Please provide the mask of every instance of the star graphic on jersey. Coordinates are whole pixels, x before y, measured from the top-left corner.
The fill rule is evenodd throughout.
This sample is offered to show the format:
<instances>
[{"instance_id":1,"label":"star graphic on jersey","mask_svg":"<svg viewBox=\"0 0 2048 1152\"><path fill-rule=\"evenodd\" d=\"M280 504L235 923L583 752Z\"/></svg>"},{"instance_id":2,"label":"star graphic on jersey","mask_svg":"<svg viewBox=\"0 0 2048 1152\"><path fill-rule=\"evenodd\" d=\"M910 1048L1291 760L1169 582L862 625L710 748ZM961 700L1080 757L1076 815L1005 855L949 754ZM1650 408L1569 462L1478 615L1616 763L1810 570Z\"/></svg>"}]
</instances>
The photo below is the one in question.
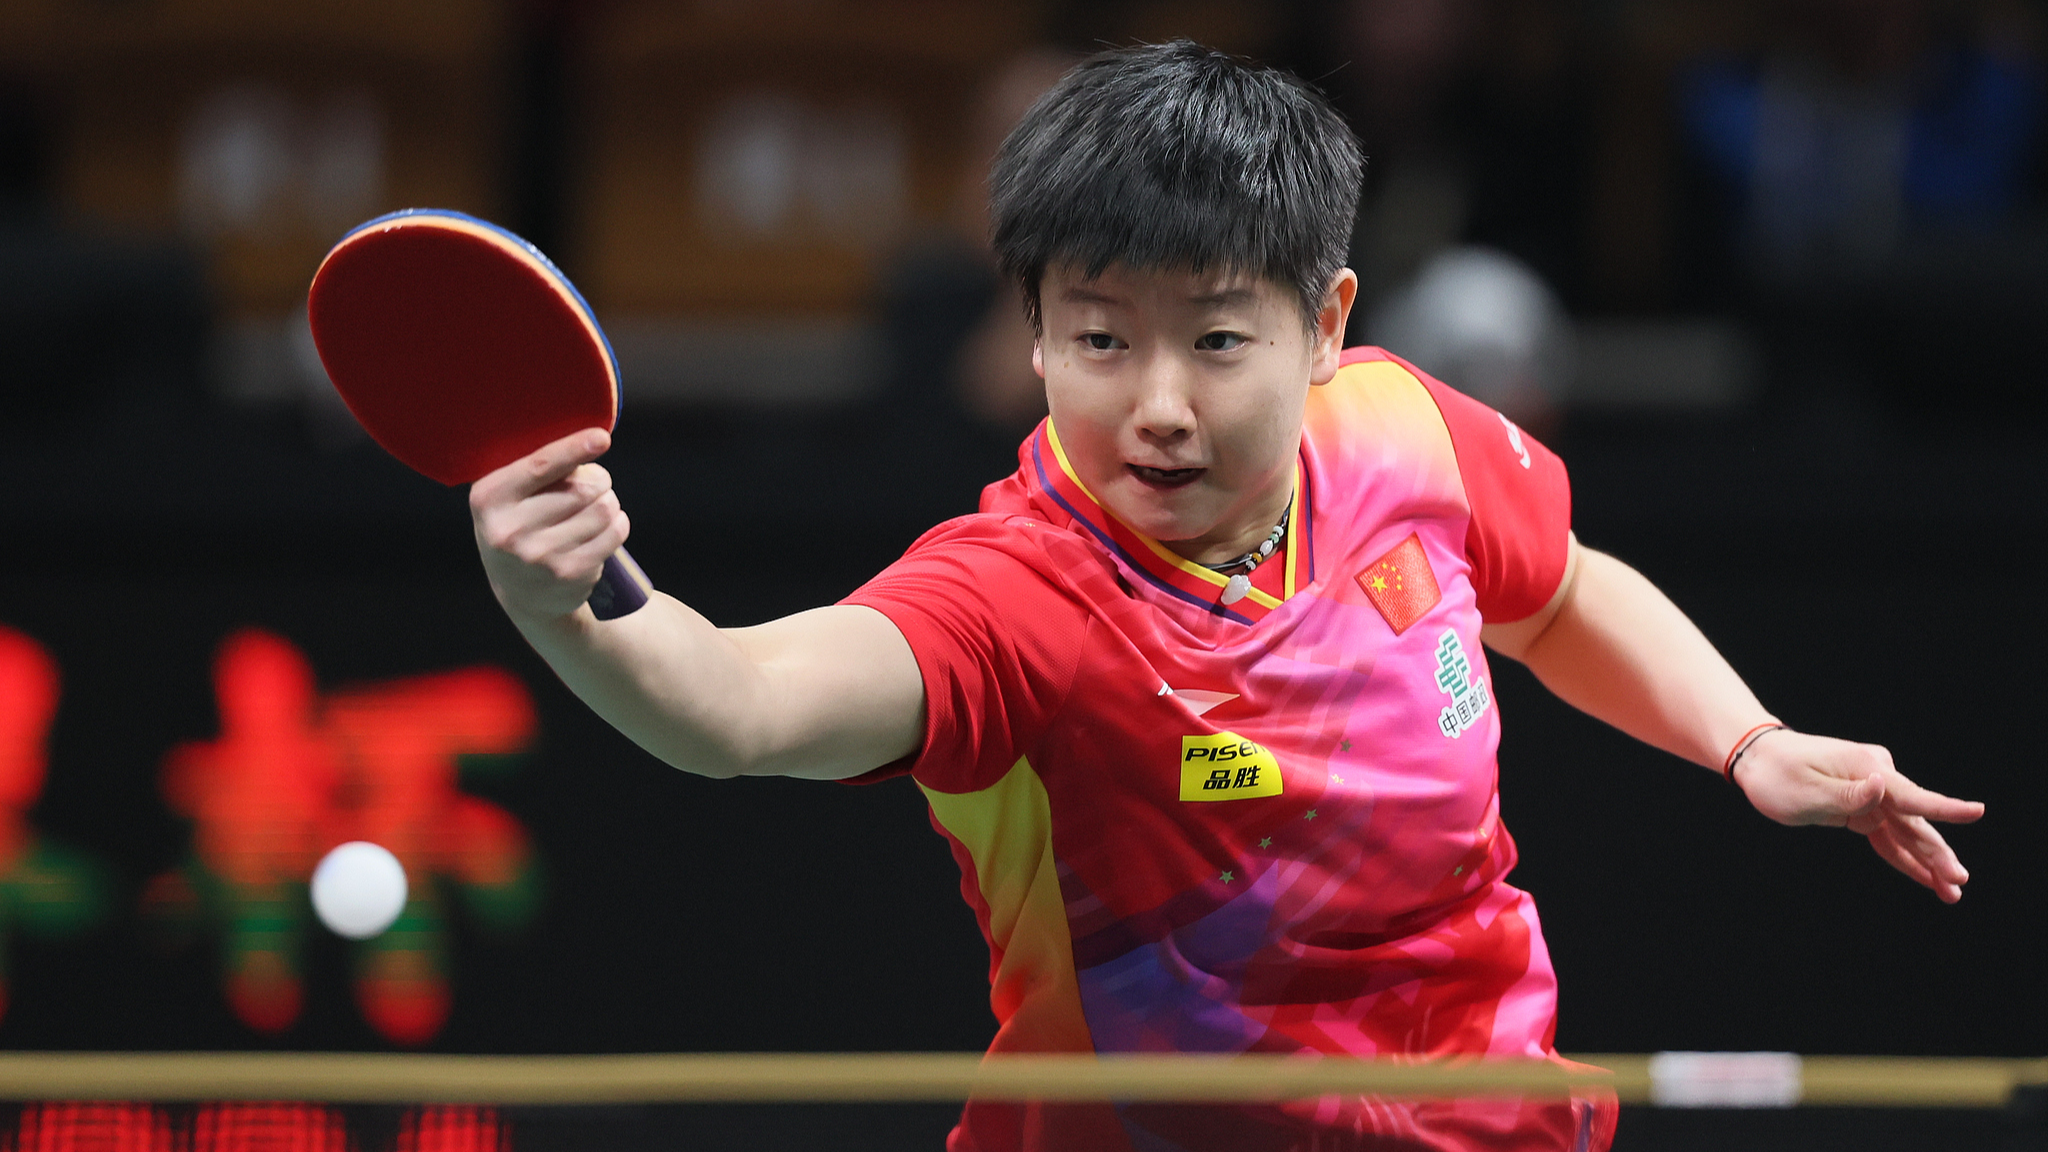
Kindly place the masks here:
<instances>
[{"instance_id":1,"label":"star graphic on jersey","mask_svg":"<svg viewBox=\"0 0 2048 1152\"><path fill-rule=\"evenodd\" d=\"M1259 842L1258 847L1262 849L1270 848L1272 841L1272 837L1265 837Z\"/></svg>"},{"instance_id":2,"label":"star graphic on jersey","mask_svg":"<svg viewBox=\"0 0 2048 1152\"><path fill-rule=\"evenodd\" d=\"M1376 573L1372 577L1370 581L1370 587L1376 591L1383 591L1387 589L1388 585L1384 577Z\"/></svg>"},{"instance_id":3,"label":"star graphic on jersey","mask_svg":"<svg viewBox=\"0 0 2048 1152\"><path fill-rule=\"evenodd\" d=\"M1333 774L1331 778L1334 783L1341 784L1345 782L1342 776Z\"/></svg>"},{"instance_id":4,"label":"star graphic on jersey","mask_svg":"<svg viewBox=\"0 0 2048 1152\"><path fill-rule=\"evenodd\" d=\"M1305 813L1304 820L1314 820L1317 816L1317 809L1310 809Z\"/></svg>"},{"instance_id":5,"label":"star graphic on jersey","mask_svg":"<svg viewBox=\"0 0 2048 1152\"><path fill-rule=\"evenodd\" d=\"M1340 741L1340 750L1346 752L1350 751L1352 746L1352 742L1346 739Z\"/></svg>"},{"instance_id":6,"label":"star graphic on jersey","mask_svg":"<svg viewBox=\"0 0 2048 1152\"><path fill-rule=\"evenodd\" d=\"M1234 873L1229 870L1224 870L1219 877L1220 882L1227 885L1234 881Z\"/></svg>"},{"instance_id":7,"label":"star graphic on jersey","mask_svg":"<svg viewBox=\"0 0 2048 1152\"><path fill-rule=\"evenodd\" d=\"M1454 878L1462 875L1462 874L1465 869L1462 865L1455 869L1452 875Z\"/></svg>"}]
</instances>

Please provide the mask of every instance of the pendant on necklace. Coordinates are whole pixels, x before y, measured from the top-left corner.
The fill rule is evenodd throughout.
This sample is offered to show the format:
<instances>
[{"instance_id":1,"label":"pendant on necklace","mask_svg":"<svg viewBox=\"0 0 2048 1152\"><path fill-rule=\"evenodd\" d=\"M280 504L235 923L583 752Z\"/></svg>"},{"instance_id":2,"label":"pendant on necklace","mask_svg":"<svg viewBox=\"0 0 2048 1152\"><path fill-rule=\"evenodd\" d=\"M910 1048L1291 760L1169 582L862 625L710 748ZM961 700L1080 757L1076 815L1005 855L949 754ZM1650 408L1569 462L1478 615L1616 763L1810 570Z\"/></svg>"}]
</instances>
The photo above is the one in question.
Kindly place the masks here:
<instances>
[{"instance_id":1,"label":"pendant on necklace","mask_svg":"<svg viewBox=\"0 0 2048 1152\"><path fill-rule=\"evenodd\" d=\"M1220 598L1221 604L1232 604L1244 598L1252 588L1249 574L1239 573L1229 577Z\"/></svg>"}]
</instances>

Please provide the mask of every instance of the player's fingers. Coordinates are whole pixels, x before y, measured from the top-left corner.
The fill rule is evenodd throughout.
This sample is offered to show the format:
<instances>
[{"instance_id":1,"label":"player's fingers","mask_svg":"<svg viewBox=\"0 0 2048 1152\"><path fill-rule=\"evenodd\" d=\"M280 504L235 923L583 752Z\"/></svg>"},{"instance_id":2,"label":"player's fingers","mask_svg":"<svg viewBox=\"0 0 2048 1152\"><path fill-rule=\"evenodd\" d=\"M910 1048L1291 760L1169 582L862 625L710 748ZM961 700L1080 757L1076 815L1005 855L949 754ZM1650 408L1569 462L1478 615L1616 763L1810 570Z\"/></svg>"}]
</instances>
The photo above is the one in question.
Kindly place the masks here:
<instances>
[{"instance_id":1,"label":"player's fingers","mask_svg":"<svg viewBox=\"0 0 2048 1152\"><path fill-rule=\"evenodd\" d=\"M552 529L555 552L568 552L578 550L607 531L622 512L617 499L613 494L606 492Z\"/></svg>"},{"instance_id":2,"label":"player's fingers","mask_svg":"<svg viewBox=\"0 0 2048 1152\"><path fill-rule=\"evenodd\" d=\"M563 437L494 472L478 484L500 478L503 496L515 500L535 494L566 478L581 466L595 460L610 448L610 434L601 428L589 428Z\"/></svg>"},{"instance_id":3,"label":"player's fingers","mask_svg":"<svg viewBox=\"0 0 2048 1152\"><path fill-rule=\"evenodd\" d=\"M522 494L536 492L560 481L608 451L611 443L609 433L600 428L591 428L565 436L526 457L519 470L524 482L514 489Z\"/></svg>"},{"instance_id":4,"label":"player's fingers","mask_svg":"<svg viewBox=\"0 0 2048 1152\"><path fill-rule=\"evenodd\" d=\"M1873 849L1896 868L1926 886L1933 887L1936 881L1933 871L1901 842L1890 827L1881 827L1872 831L1869 837Z\"/></svg>"},{"instance_id":5,"label":"player's fingers","mask_svg":"<svg viewBox=\"0 0 2048 1152\"><path fill-rule=\"evenodd\" d=\"M580 578L581 554L591 542L607 531L621 512L615 497L607 492L602 498L586 505L571 515L554 523L521 534L513 543L512 554L529 566L549 569L559 579L572 580Z\"/></svg>"},{"instance_id":6,"label":"player's fingers","mask_svg":"<svg viewBox=\"0 0 2048 1152\"><path fill-rule=\"evenodd\" d=\"M595 463L583 463L554 483L521 499L517 504L516 520L531 527L542 527L563 521L577 514L598 501L612 497L612 478L608 471Z\"/></svg>"},{"instance_id":7,"label":"player's fingers","mask_svg":"<svg viewBox=\"0 0 2048 1152\"><path fill-rule=\"evenodd\" d=\"M606 560L623 546L630 533L630 524L624 511L616 511L603 528L571 552L566 558L576 572L599 572Z\"/></svg>"},{"instance_id":8,"label":"player's fingers","mask_svg":"<svg viewBox=\"0 0 2048 1152\"><path fill-rule=\"evenodd\" d=\"M555 482L535 492L536 498L555 493L562 493L588 500L612 489L612 476L602 465L592 462L585 462L579 464Z\"/></svg>"},{"instance_id":9,"label":"player's fingers","mask_svg":"<svg viewBox=\"0 0 2048 1152\"><path fill-rule=\"evenodd\" d=\"M1941 834L1926 819L1915 816L1902 816L1886 822L1891 835L1936 875L1957 886L1967 883L1969 875L1952 848Z\"/></svg>"},{"instance_id":10,"label":"player's fingers","mask_svg":"<svg viewBox=\"0 0 2048 1152\"><path fill-rule=\"evenodd\" d=\"M1887 821L1872 834L1872 844L1882 850L1885 844L1914 861L1914 868L1897 865L1910 875L1918 876L1918 871L1924 871L1928 878L1922 881L1946 902L1953 903L1960 899L1969 875L1943 837L1926 820L1916 817L1896 817Z\"/></svg>"},{"instance_id":11,"label":"player's fingers","mask_svg":"<svg viewBox=\"0 0 2048 1152\"><path fill-rule=\"evenodd\" d=\"M1939 892L1942 886L1941 882L1931 870L1899 841L1888 828L1881 827L1870 834L1869 839L1873 848L1879 855L1896 869L1923 886Z\"/></svg>"},{"instance_id":12,"label":"player's fingers","mask_svg":"<svg viewBox=\"0 0 2048 1152\"><path fill-rule=\"evenodd\" d=\"M560 538L550 532L594 507L614 511L618 506L609 473L596 464L583 464L549 488L512 503L487 504L474 511L477 538L486 546L531 562Z\"/></svg>"},{"instance_id":13,"label":"player's fingers","mask_svg":"<svg viewBox=\"0 0 2048 1152\"><path fill-rule=\"evenodd\" d=\"M469 502L480 538L518 531L522 526L520 517L537 513L545 519L556 512L544 506L532 509L520 507L531 497L556 486L609 447L609 435L601 429L588 429L562 438L483 477L470 487ZM508 516L508 510L519 510Z\"/></svg>"},{"instance_id":14,"label":"player's fingers","mask_svg":"<svg viewBox=\"0 0 2048 1152\"><path fill-rule=\"evenodd\" d=\"M1810 823L1857 827L1861 820L1875 812L1885 797L1885 782L1881 773L1874 773L1859 779L1841 779L1824 775L1818 782L1818 794L1805 822Z\"/></svg>"},{"instance_id":15,"label":"player's fingers","mask_svg":"<svg viewBox=\"0 0 2048 1152\"><path fill-rule=\"evenodd\" d=\"M1986 808L1982 802L1961 800L1938 793L1918 785L1901 774L1894 773L1888 792L1888 803L1893 809L1906 815L1953 823L1971 823L1981 818Z\"/></svg>"}]
</instances>

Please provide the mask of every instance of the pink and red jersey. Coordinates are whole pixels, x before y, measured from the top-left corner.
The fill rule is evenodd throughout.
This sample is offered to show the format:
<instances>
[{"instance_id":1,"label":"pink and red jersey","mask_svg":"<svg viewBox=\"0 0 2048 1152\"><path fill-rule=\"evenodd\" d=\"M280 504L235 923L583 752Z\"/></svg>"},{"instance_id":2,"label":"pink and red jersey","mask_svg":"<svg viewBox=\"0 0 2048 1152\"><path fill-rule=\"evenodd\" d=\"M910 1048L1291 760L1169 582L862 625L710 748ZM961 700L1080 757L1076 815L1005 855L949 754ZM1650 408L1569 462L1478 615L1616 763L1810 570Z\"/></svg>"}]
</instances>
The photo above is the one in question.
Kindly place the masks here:
<instances>
[{"instance_id":1,"label":"pink and red jersey","mask_svg":"<svg viewBox=\"0 0 2048 1152\"><path fill-rule=\"evenodd\" d=\"M927 726L919 754L876 775L910 771L952 847L990 950L996 1052L1249 1052L1554 1057L1555 981L1531 897L1504 882L1517 854L1499 818L1495 756L1500 728L1479 627L1534 614L1560 586L1568 552L1569 489L1561 461L1502 417L1377 349L1352 349L1332 382L1310 390L1285 550L1258 568L1250 596L1222 605L1224 577L1180 558L1110 515L1078 480L1049 421L1020 446L1020 471L983 494L982 513L940 525L850 598L887 614L908 640L926 680ZM1604 1148L1615 1118L1611 1100L1394 1102L1363 1096L1267 1108L970 1104L948 1147L969 1150L1548 1149Z\"/></svg>"}]
</instances>

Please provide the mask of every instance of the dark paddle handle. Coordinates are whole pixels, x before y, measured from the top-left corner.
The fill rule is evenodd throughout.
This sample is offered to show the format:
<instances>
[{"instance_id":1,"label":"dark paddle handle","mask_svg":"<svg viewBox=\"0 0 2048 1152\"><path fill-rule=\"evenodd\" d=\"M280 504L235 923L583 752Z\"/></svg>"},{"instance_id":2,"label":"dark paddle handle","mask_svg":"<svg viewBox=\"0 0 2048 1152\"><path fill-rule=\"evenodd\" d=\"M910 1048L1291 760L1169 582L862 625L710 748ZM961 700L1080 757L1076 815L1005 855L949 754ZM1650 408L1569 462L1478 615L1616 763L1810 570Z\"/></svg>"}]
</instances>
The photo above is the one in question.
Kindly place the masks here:
<instances>
[{"instance_id":1,"label":"dark paddle handle","mask_svg":"<svg viewBox=\"0 0 2048 1152\"><path fill-rule=\"evenodd\" d=\"M622 547L605 561L600 576L587 601L595 617L600 620L610 620L630 614L649 603L652 586L642 569Z\"/></svg>"}]
</instances>

